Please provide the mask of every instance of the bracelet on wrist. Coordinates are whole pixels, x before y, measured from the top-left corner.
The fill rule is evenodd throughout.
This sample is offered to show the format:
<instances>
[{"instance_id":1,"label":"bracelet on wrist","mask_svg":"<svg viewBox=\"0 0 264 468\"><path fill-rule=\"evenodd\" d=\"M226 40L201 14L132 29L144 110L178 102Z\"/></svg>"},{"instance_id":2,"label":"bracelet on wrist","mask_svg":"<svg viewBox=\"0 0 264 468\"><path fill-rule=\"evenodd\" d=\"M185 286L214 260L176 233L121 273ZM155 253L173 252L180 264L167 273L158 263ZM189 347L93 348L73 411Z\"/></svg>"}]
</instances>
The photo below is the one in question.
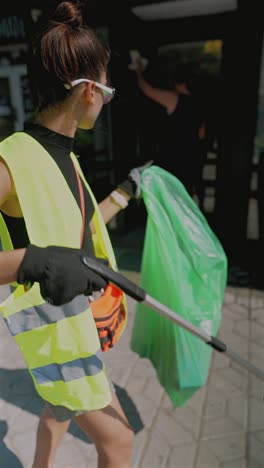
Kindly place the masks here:
<instances>
[{"instance_id":1,"label":"bracelet on wrist","mask_svg":"<svg viewBox=\"0 0 264 468\"><path fill-rule=\"evenodd\" d=\"M110 196L114 201L121 209L125 209L128 205L128 201L126 198L126 197L116 190L115 190L110 193Z\"/></svg>"}]
</instances>

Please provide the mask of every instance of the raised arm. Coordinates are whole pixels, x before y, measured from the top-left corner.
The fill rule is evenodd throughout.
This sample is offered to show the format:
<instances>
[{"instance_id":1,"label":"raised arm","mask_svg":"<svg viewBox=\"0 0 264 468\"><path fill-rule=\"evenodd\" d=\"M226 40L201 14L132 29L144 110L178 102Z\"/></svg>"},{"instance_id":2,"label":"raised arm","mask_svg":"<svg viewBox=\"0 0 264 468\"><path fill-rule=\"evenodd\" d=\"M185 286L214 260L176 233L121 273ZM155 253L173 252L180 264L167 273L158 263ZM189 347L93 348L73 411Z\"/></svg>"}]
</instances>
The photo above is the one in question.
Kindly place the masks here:
<instances>
[{"instance_id":1,"label":"raised arm","mask_svg":"<svg viewBox=\"0 0 264 468\"><path fill-rule=\"evenodd\" d=\"M164 90L159 88L154 87L149 83L146 80L143 76L143 66L139 63L136 69L137 81L139 87L144 94L144 95L166 108L168 114L174 111L177 105L178 100L178 96L176 92L168 90Z\"/></svg>"}]
</instances>

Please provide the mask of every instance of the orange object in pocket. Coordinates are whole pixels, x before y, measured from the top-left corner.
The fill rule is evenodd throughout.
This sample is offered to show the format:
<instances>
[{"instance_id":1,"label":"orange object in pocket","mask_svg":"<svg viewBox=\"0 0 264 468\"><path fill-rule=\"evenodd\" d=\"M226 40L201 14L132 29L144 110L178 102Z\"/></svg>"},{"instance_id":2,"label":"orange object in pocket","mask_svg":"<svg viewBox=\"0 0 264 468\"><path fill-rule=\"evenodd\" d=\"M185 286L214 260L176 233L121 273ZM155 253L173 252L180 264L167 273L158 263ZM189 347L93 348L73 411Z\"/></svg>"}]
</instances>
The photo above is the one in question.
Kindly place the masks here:
<instances>
[{"instance_id":1,"label":"orange object in pocket","mask_svg":"<svg viewBox=\"0 0 264 468\"><path fill-rule=\"evenodd\" d=\"M109 283L104 292L97 300L90 302L90 305L96 325L99 336L102 351L107 351L115 345L119 338L124 328L126 321L126 314L122 304L123 292L113 284Z\"/></svg>"}]
</instances>

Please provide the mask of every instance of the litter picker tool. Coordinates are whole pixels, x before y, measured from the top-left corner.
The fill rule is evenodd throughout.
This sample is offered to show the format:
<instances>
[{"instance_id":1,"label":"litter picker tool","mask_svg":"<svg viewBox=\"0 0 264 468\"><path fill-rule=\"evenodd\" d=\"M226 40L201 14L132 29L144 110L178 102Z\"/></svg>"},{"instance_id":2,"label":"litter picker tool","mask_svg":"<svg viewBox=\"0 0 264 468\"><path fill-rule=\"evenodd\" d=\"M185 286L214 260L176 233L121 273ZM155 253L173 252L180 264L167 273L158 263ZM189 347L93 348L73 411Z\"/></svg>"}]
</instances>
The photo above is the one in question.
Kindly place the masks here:
<instances>
[{"instance_id":1,"label":"litter picker tool","mask_svg":"<svg viewBox=\"0 0 264 468\"><path fill-rule=\"evenodd\" d=\"M99 274L107 280L112 282L132 298L139 302L143 303L175 323L200 339L217 351L225 354L259 378L264 380L264 372L242 357L217 338L208 334L181 317L174 311L158 301L154 298L148 295L146 291L122 275L102 264L93 258L85 256L82 259L83 263L93 271Z\"/></svg>"}]
</instances>

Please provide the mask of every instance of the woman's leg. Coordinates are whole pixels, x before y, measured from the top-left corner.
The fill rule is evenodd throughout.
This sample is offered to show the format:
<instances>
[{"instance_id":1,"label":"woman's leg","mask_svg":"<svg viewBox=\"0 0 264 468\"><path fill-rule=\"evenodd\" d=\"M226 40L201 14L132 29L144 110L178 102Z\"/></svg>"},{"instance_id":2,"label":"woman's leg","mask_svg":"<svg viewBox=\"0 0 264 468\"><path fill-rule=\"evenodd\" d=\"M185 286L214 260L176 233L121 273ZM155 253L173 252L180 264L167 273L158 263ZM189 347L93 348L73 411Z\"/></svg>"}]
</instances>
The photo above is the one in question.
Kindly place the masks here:
<instances>
[{"instance_id":1,"label":"woman's leg","mask_svg":"<svg viewBox=\"0 0 264 468\"><path fill-rule=\"evenodd\" d=\"M131 464L131 459L134 437L133 431L129 424L116 395L114 394L112 402L105 408L98 410L85 413L74 418L75 421L79 426L89 437L95 444L98 454L98 468L130 468Z\"/></svg>"},{"instance_id":2,"label":"woman's leg","mask_svg":"<svg viewBox=\"0 0 264 468\"><path fill-rule=\"evenodd\" d=\"M34 460L32 468L51 468L55 455L57 449L63 437L69 426L71 420L60 422L53 416L48 406L44 406L40 416L39 427L38 425L37 435L36 448Z\"/></svg>"},{"instance_id":3,"label":"woman's leg","mask_svg":"<svg viewBox=\"0 0 264 468\"><path fill-rule=\"evenodd\" d=\"M116 395L114 394L112 402L107 407L100 410L91 411L75 417L75 421L94 443L98 452L98 468L129 468L134 438L134 434L123 411ZM62 439L69 426L71 420L60 422L56 420L47 405L45 406L40 416L40 420L37 433L37 440L34 461L32 468L51 468L55 457L56 451L59 446Z\"/></svg>"}]
</instances>

